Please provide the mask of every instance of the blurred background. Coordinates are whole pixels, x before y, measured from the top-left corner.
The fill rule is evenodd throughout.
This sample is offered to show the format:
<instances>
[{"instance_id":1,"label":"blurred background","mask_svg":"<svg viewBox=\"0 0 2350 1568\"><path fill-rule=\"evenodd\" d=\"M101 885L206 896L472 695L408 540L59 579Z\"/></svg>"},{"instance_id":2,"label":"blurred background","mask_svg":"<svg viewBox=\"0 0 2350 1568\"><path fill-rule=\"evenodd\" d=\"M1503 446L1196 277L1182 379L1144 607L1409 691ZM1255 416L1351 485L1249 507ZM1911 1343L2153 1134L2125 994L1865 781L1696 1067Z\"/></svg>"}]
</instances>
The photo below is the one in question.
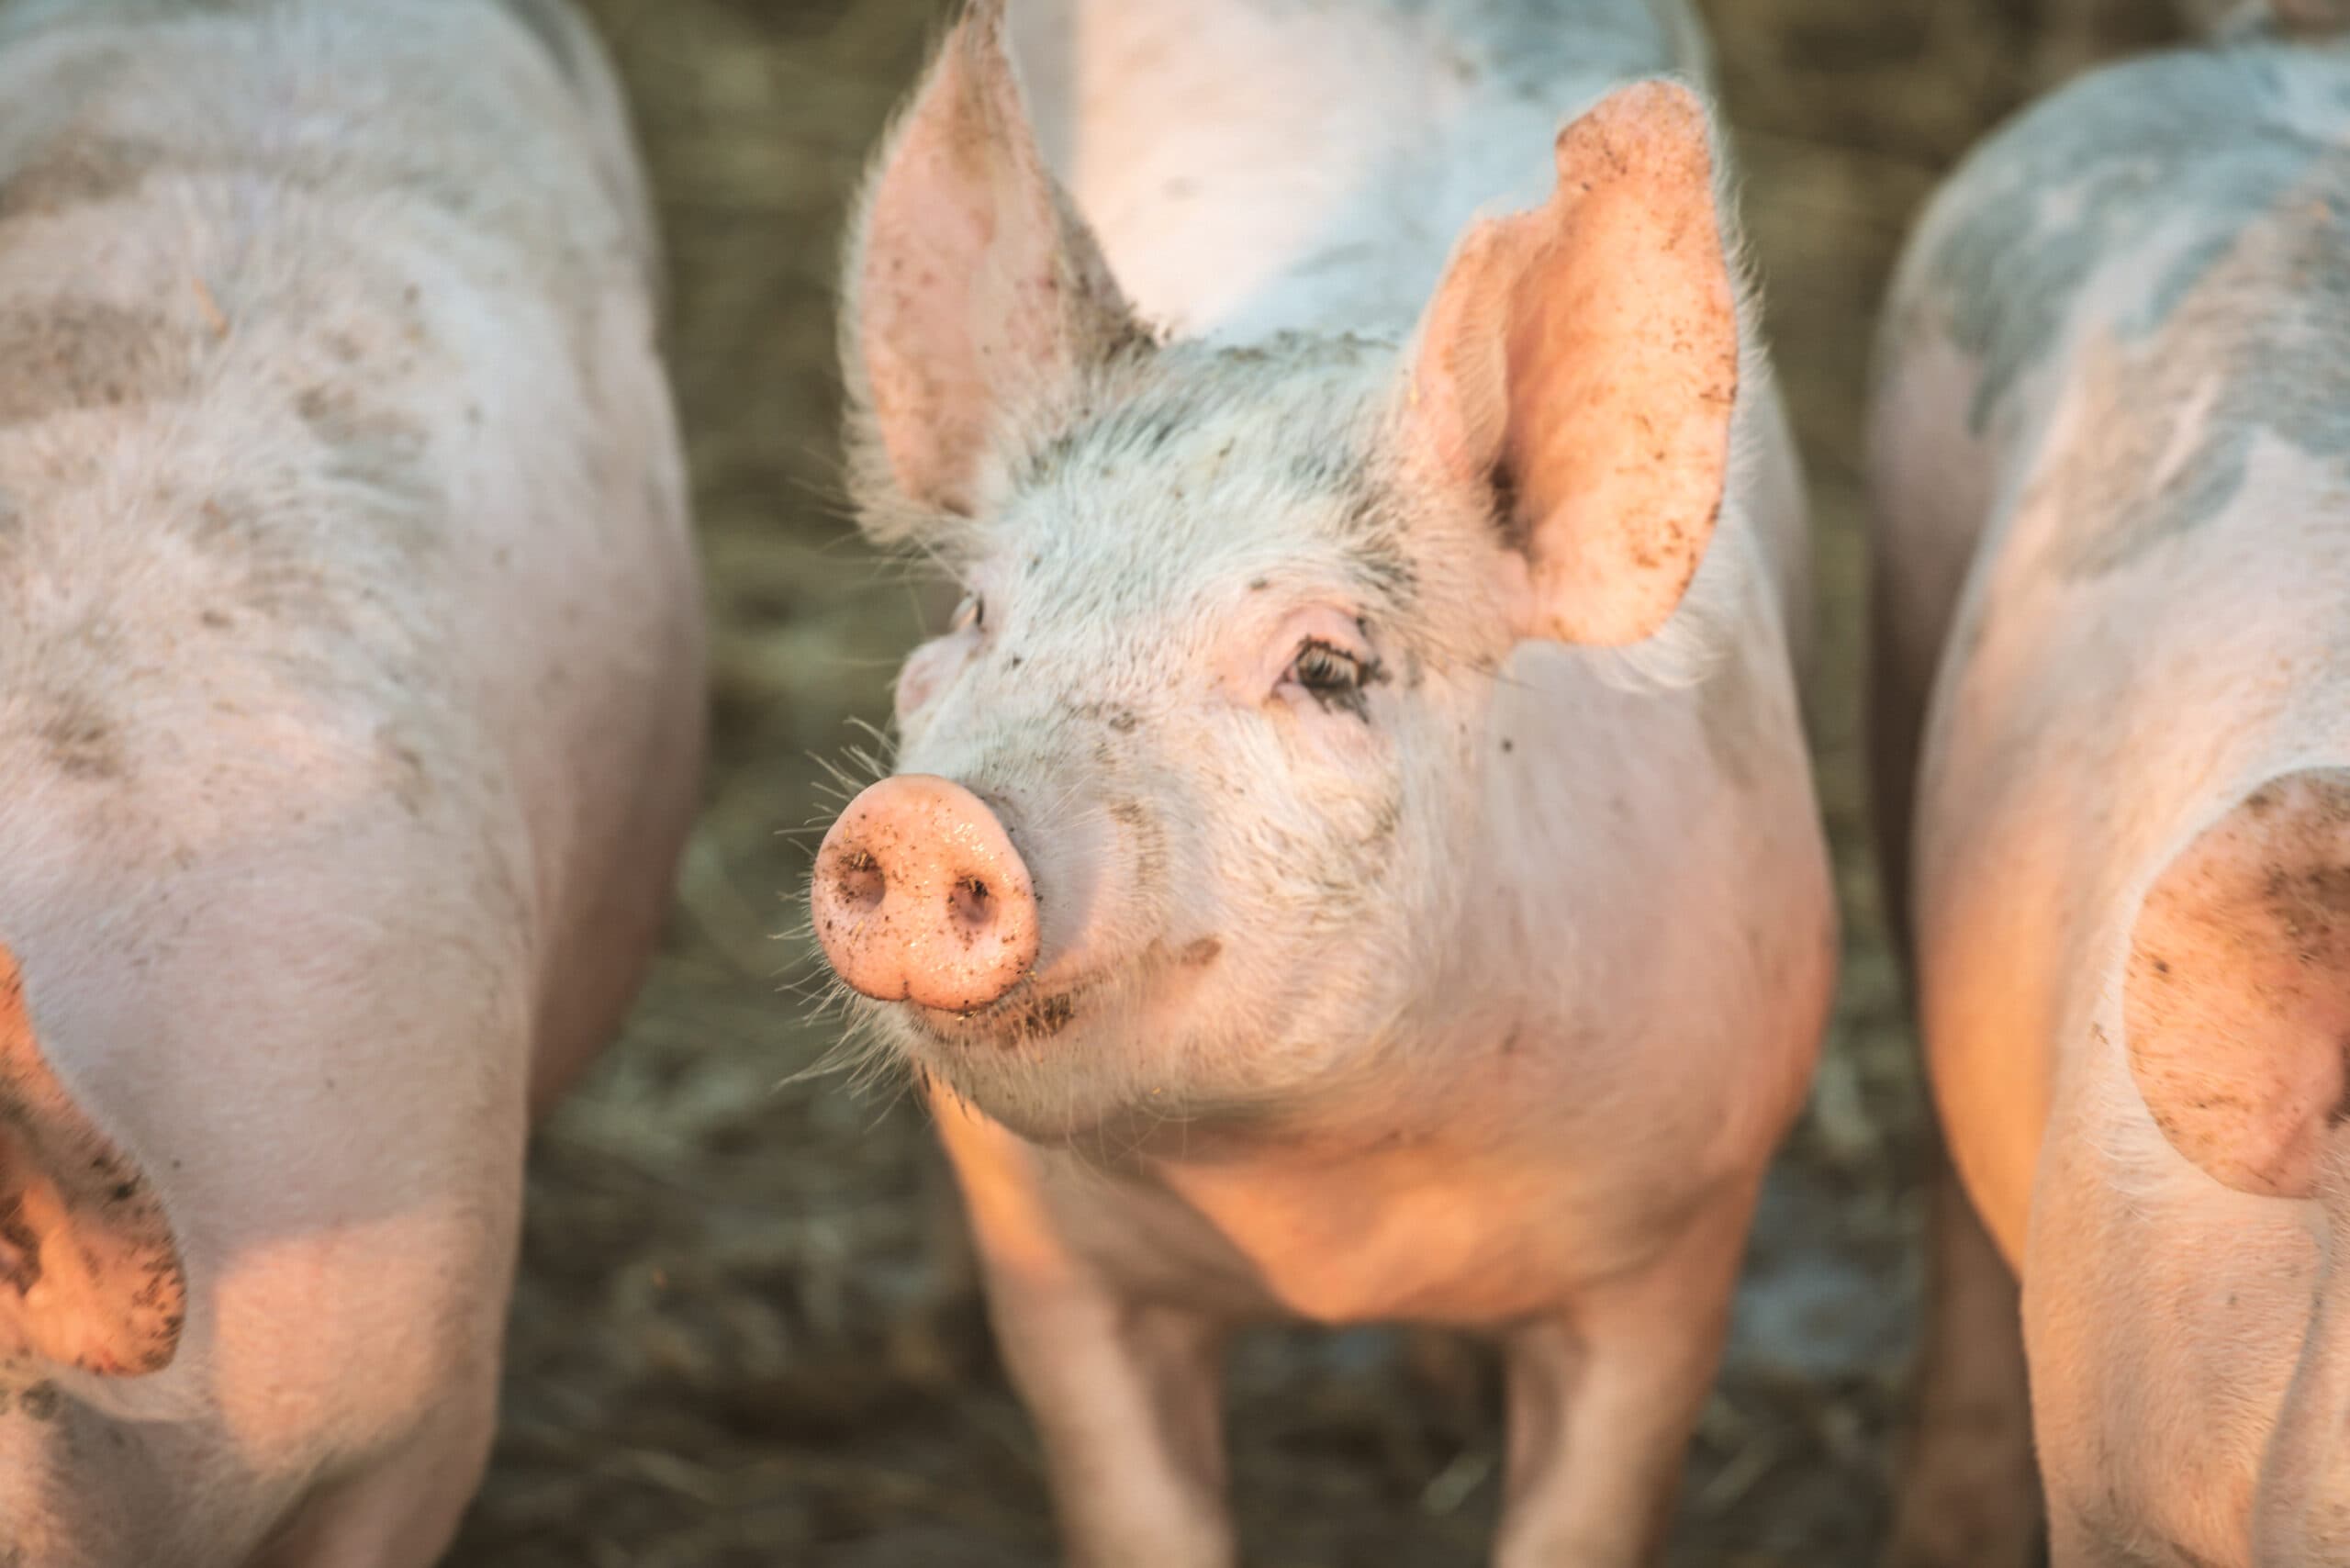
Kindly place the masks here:
<instances>
[{"instance_id":1,"label":"blurred background","mask_svg":"<svg viewBox=\"0 0 2350 1568\"><path fill-rule=\"evenodd\" d=\"M923 595L856 542L838 490L833 282L846 193L947 7L938 0L587 0L632 88L672 252L674 369L695 474L714 633L714 766L666 950L626 1036L537 1142L497 1456L451 1562L464 1568L1037 1568L1055 1560L1038 1450L990 1351L976 1300L934 1285L942 1181L918 1110L891 1093L799 1078L834 1042L796 986L812 974L808 946L788 936L827 796L825 765L887 716L890 678L921 627ZM1939 178L1989 126L2077 69L2168 38L2168 0L1701 0L1715 39L1773 343L1809 464L1824 626L1810 721L1847 917L1842 998L1809 1109L1771 1177L1723 1376L1693 1450L1673 1562L1695 1568L1809 1568L1866 1562L1884 1523L1918 1292L1923 1104L1866 847L1858 719L1863 619L1857 442L1871 319L1907 225ZM1244 1340L1233 1364L1229 1432L1247 1558L1262 1568L1463 1568L1482 1562L1498 1495L1498 1402L1386 1333L1268 1333Z\"/></svg>"}]
</instances>

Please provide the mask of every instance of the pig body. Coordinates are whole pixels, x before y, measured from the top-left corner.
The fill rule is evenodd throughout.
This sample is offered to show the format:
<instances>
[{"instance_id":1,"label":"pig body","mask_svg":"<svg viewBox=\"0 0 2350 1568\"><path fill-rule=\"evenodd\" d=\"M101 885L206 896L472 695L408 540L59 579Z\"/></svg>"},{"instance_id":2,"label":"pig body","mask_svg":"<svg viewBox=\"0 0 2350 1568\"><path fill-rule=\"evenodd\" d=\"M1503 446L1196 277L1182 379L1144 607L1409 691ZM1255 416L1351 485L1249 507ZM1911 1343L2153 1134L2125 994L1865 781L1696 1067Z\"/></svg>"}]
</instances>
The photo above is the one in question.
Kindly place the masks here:
<instances>
[{"instance_id":1,"label":"pig body","mask_svg":"<svg viewBox=\"0 0 2350 1568\"><path fill-rule=\"evenodd\" d=\"M2157 1563L2234 1568L2339 1562L2350 1551L2350 1458L2341 1453L2350 1188L2340 1133L2345 917L2342 774L2350 758L2350 658L2342 608L2350 563L2350 50L2252 30L2230 48L2187 50L2100 72L2029 112L1975 155L1934 202L1904 261L1885 332L1873 424L1878 795L1896 905L1906 909L1930 1072L1957 1178L1936 1204L1937 1294L1919 1441L1894 1559L1903 1564L2029 1562L2034 1437L2057 1568Z\"/></svg>"},{"instance_id":2,"label":"pig body","mask_svg":"<svg viewBox=\"0 0 2350 1568\"><path fill-rule=\"evenodd\" d=\"M38 1568L421 1565L438 1557L479 1476L490 1436L529 1122L616 1028L650 955L694 796L701 745L699 607L673 415L654 342L655 246L623 110L593 37L564 4L269 0L198 6L26 0L0 7L0 1561Z\"/></svg>"},{"instance_id":3,"label":"pig body","mask_svg":"<svg viewBox=\"0 0 2350 1568\"><path fill-rule=\"evenodd\" d=\"M1001 1339L1046 1443L1074 1560L1087 1563L1219 1564L1235 1551L1221 1496L1216 1350L1232 1326L1268 1318L1409 1320L1493 1333L1511 1363L1509 1563L1646 1562L1660 1543L1688 1428L1712 1372L1755 1191L1817 1051L1831 980L1832 915L1791 668L1803 521L1793 457L1751 329L1739 324L1701 110L1653 74L1701 69L1689 18L1637 4L1294 6L1244 0L1168 9L1110 2L1014 8L1025 103L1004 68L998 6L965 19L886 151L851 250L850 374L868 529L938 552L972 590L956 627L910 659L900 684L901 774L861 797L829 834L816 873L816 923L863 1020L929 1084L963 1184ZM1679 505L1662 494L1718 456L1699 528L1711 533L1637 630L1528 634L1545 543L1512 544L1512 495L1567 484L1548 465L1529 391L1468 383L1553 364L1534 313L1592 305L1654 263L1643 300L1688 292L1689 339L1708 336L1736 372L1737 393L1707 393L1685 454L1668 419L1624 469L1660 488L1652 510L1627 501L1594 528ZM897 889L959 889L946 925L898 908ZM1480 327L1509 316L1526 333L1505 357L1473 347ZM1611 175L1656 184L1616 208Z\"/></svg>"}]
</instances>

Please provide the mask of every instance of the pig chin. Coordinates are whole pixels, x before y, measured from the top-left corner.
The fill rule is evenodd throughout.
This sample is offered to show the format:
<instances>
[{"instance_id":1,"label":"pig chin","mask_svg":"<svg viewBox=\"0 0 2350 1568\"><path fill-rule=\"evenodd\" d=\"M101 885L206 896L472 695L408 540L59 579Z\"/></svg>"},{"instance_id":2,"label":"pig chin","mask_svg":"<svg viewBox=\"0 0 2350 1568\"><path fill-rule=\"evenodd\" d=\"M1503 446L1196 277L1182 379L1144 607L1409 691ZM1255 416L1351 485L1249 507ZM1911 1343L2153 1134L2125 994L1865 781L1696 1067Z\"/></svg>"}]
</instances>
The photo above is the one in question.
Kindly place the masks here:
<instances>
[{"instance_id":1,"label":"pig chin","mask_svg":"<svg viewBox=\"0 0 2350 1568\"><path fill-rule=\"evenodd\" d=\"M1140 1115L1164 1120L1183 1102L1150 1066L1183 1031L1184 999L1194 977L1153 956L1075 982L1044 986L1029 980L986 1006L955 1013L897 1002L887 1009L890 1031L901 1054L929 1079L1016 1134L1039 1144L1075 1143Z\"/></svg>"},{"instance_id":2,"label":"pig chin","mask_svg":"<svg viewBox=\"0 0 2350 1568\"><path fill-rule=\"evenodd\" d=\"M1078 1024L1099 984L1046 988L1025 981L994 1002L965 1011L949 1011L905 1002L901 1013L915 1032L950 1051L977 1050L1013 1051L1035 1055Z\"/></svg>"}]
</instances>

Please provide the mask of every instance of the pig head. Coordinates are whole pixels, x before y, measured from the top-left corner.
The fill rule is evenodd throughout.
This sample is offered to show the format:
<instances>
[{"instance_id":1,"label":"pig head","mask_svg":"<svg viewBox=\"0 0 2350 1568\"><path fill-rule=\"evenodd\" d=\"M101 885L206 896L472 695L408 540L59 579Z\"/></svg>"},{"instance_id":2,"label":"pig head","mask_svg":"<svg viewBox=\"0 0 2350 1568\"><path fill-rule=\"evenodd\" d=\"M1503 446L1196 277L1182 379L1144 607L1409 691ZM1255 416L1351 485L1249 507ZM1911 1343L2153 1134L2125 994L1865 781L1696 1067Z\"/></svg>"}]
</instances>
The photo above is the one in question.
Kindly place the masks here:
<instances>
[{"instance_id":1,"label":"pig head","mask_svg":"<svg viewBox=\"0 0 2350 1568\"><path fill-rule=\"evenodd\" d=\"M1694 96L1663 82L1624 88L1560 136L1557 189L1546 207L1477 223L1461 241L1418 325L1237 345L1160 340L1125 301L1096 242L1040 159L1003 47L1001 6L979 5L957 28L888 147L857 210L845 331L854 471L867 532L946 565L968 590L952 626L909 658L897 686L901 773L866 790L826 835L812 883L816 933L871 1030L925 1071L1024 1135L1061 1142L1152 1119L1238 1117L1360 1074L1444 1009L1472 911L1506 894L1522 868L1491 862L1480 803L1490 708L1505 659L1526 639L1609 648L1652 637L1681 605L1726 502L1740 364L1738 301L1716 210L1708 128Z\"/></svg>"}]
</instances>

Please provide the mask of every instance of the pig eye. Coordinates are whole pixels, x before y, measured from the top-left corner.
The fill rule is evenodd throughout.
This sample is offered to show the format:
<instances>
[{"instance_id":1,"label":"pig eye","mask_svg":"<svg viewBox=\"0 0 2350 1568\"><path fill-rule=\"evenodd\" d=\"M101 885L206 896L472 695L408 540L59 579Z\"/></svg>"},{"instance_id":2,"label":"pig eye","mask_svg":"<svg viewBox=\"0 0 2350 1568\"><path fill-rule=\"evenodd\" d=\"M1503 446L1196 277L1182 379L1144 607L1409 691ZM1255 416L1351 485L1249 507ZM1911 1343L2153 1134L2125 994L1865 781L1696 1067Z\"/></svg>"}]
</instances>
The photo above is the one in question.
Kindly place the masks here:
<instances>
[{"instance_id":1,"label":"pig eye","mask_svg":"<svg viewBox=\"0 0 2350 1568\"><path fill-rule=\"evenodd\" d=\"M958 606L950 622L949 632L959 633L968 630L982 630L984 626L984 601L977 593L966 595Z\"/></svg>"},{"instance_id":2,"label":"pig eye","mask_svg":"<svg viewBox=\"0 0 2350 1568\"><path fill-rule=\"evenodd\" d=\"M1315 641L1304 644L1292 664L1288 677L1307 692L1326 700L1359 692L1363 683L1363 669L1360 661L1346 652L1328 644Z\"/></svg>"}]
</instances>

